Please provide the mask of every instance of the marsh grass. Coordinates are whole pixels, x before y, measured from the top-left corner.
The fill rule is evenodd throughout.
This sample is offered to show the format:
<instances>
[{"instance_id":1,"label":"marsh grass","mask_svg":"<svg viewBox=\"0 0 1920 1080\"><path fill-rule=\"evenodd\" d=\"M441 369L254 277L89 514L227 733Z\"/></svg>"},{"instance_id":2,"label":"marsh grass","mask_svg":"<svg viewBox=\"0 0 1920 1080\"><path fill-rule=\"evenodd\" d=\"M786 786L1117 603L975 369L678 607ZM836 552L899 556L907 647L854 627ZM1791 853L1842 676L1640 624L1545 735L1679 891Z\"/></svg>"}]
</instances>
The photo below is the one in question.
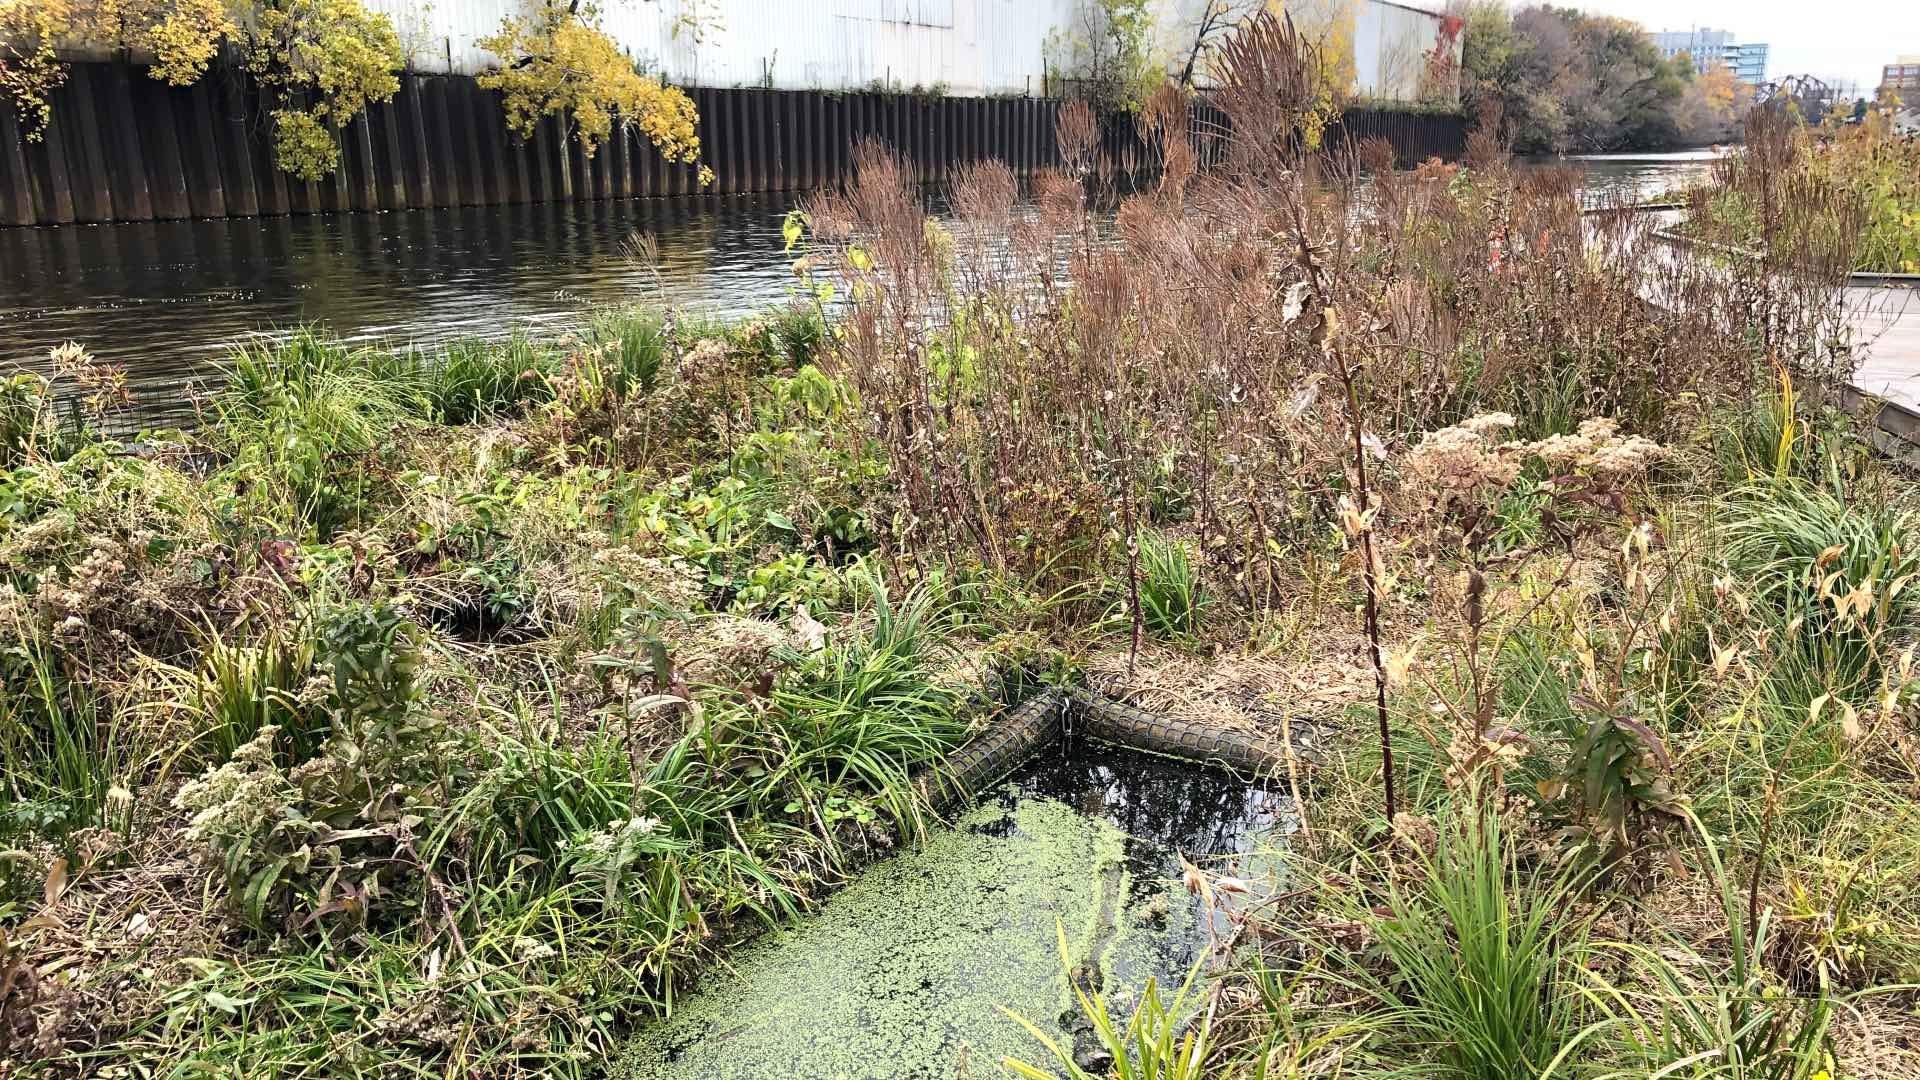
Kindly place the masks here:
<instances>
[{"instance_id":1,"label":"marsh grass","mask_svg":"<svg viewBox=\"0 0 1920 1080\"><path fill-rule=\"evenodd\" d=\"M651 392L657 384L664 364L669 361L671 346L666 319L660 312L650 309L628 309L598 313L589 321L586 341L605 352L612 373L614 392L622 396L644 395Z\"/></svg>"},{"instance_id":2,"label":"marsh grass","mask_svg":"<svg viewBox=\"0 0 1920 1080\"><path fill-rule=\"evenodd\" d=\"M1913 626L1913 595L1906 590L1920 564L1911 516L1892 504L1863 499L1845 500L1830 491L1791 479L1739 490L1730 497L1722 514L1728 568L1749 588L1777 632L1779 649L1768 683L1771 699L1783 710L1805 709L1823 694L1855 702L1881 691L1885 667L1897 641Z\"/></svg>"},{"instance_id":3,"label":"marsh grass","mask_svg":"<svg viewBox=\"0 0 1920 1080\"><path fill-rule=\"evenodd\" d=\"M1726 933L1724 954L1705 956L1691 943L1669 933L1661 943L1612 943L1605 947L1631 957L1636 978L1631 984L1591 975L1581 991L1619 1039L1634 1067L1607 1074L1620 1077L1644 1075L1805 1080L1834 1067L1832 1029L1840 1003L1824 969L1810 986L1785 987L1764 963L1779 931L1776 914L1770 910L1754 914L1708 833L1699 828L1709 888Z\"/></svg>"},{"instance_id":4,"label":"marsh grass","mask_svg":"<svg viewBox=\"0 0 1920 1080\"><path fill-rule=\"evenodd\" d=\"M1469 1080L1509 1080L1546 1075L1585 1040L1586 1012L1575 982L1585 961L1588 931L1581 918L1567 918L1567 906L1584 885L1580 868L1523 870L1505 840L1499 819L1491 814L1462 817L1438 823L1436 849L1417 858L1414 881L1387 875L1383 914L1367 917L1386 963L1382 970L1356 964L1335 978L1375 1002L1383 1039L1410 1052L1406 1074L1432 1073Z\"/></svg>"},{"instance_id":5,"label":"marsh grass","mask_svg":"<svg viewBox=\"0 0 1920 1080\"><path fill-rule=\"evenodd\" d=\"M1804 134L1762 124L1720 180L1767 241L1756 273L1662 256L1630 215L1583 215L1569 170L1510 168L1483 130L1470 163L1392 171L1386 146L1296 138L1323 104L1299 33L1262 15L1215 93L1232 122L1198 170L1173 91L1152 106L1165 182L1121 195L1085 108L1062 110L1063 171L1040 171L1026 199L1004 165L962 169L948 220L931 223L899 157L866 144L853 182L812 202L803 302L735 324L687 312L610 309L556 339L397 350L344 343L315 328L239 350L199 429L124 447L82 422L54 430L45 381L0 383L0 743L8 947L48 980L0 1000L57 1070L250 1075L587 1075L743 936L794 919L863 864L928 827L914 780L965 740L987 674L1009 701L1043 683L1075 682L1154 635L1194 671L1283 655L1298 664L1237 699L1205 678L1178 686L1178 707L1236 713L1276 740L1307 719L1322 739L1291 866L1300 885L1225 912L1221 964L1119 1020L1096 995L1076 999L1127 1076L1845 1076L1840 1034L1920 966L1920 846L1913 841L1912 509L1904 484L1825 403L1849 364L1830 300L1845 205L1779 180ZM1427 436L1467 422L1567 447L1591 420L1659 443L1523 467L1453 532L1433 526L1433 496L1482 481L1414 460Z\"/></svg>"},{"instance_id":6,"label":"marsh grass","mask_svg":"<svg viewBox=\"0 0 1920 1080\"><path fill-rule=\"evenodd\" d=\"M438 423L459 425L494 419L551 398L550 376L557 363L552 349L518 333L504 343L459 342L446 347L436 355L416 360L428 419Z\"/></svg>"},{"instance_id":7,"label":"marsh grass","mask_svg":"<svg viewBox=\"0 0 1920 1080\"><path fill-rule=\"evenodd\" d=\"M63 830L86 825L106 825L120 820L112 805L116 796L127 797L122 785L132 783L130 753L123 732L98 692L67 667L53 643L30 632L12 642L0 659L0 766L10 798L10 813L0 816L0 829L31 835L39 826Z\"/></svg>"},{"instance_id":8,"label":"marsh grass","mask_svg":"<svg viewBox=\"0 0 1920 1080\"><path fill-rule=\"evenodd\" d=\"M898 831L917 836L924 827L912 775L959 745L967 731L967 720L959 715L960 694L930 681L928 665L934 638L951 622L954 613L936 589L921 587L895 602L882 584L870 584L873 628L859 640L830 644L798 666L793 681L774 690L770 718L786 748L778 767L770 770L765 784L771 791L791 787L797 796L791 808L804 811L824 832L831 832L824 801L847 784L879 794L878 804Z\"/></svg>"},{"instance_id":9,"label":"marsh grass","mask_svg":"<svg viewBox=\"0 0 1920 1080\"><path fill-rule=\"evenodd\" d=\"M1202 615L1213 600L1202 579L1190 546L1185 542L1169 538L1154 530L1143 530L1139 535L1139 579L1137 583L1141 612L1147 629L1160 638L1178 638L1192 635L1199 631Z\"/></svg>"},{"instance_id":10,"label":"marsh grass","mask_svg":"<svg viewBox=\"0 0 1920 1080\"><path fill-rule=\"evenodd\" d=\"M297 628L289 632L274 628L253 644L237 644L214 632L205 652L197 690L200 735L206 757L222 762L269 725L279 728L287 761L306 761L316 753L327 734L325 719L298 699L315 670L313 643Z\"/></svg>"}]
</instances>

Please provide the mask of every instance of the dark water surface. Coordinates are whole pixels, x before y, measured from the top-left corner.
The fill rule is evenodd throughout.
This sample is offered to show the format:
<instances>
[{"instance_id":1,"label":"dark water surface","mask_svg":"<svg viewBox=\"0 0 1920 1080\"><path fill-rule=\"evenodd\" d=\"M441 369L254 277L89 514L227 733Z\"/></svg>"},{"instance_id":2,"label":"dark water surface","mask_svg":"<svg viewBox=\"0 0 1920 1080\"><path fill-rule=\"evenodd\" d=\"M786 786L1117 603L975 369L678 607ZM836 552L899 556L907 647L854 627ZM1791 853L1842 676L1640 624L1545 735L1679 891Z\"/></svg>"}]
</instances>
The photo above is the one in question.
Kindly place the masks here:
<instances>
[{"instance_id":1,"label":"dark water surface","mask_svg":"<svg viewBox=\"0 0 1920 1080\"><path fill-rule=\"evenodd\" d=\"M234 341L308 324L322 325L351 341L427 344L458 338L500 338L519 330L556 329L590 306L653 299L733 314L783 300L792 280L780 228L791 201L781 197L741 196L458 208L454 209L0 229L0 360L33 360L64 340L79 340L97 357L126 365L137 396L163 396L221 359ZM657 243L657 271L628 253L634 234L649 233Z\"/></svg>"},{"instance_id":2,"label":"dark water surface","mask_svg":"<svg viewBox=\"0 0 1920 1080\"><path fill-rule=\"evenodd\" d=\"M519 330L557 330L592 305L657 299L734 315L783 301L793 285L780 227L793 197L763 195L481 207L439 210L0 229L0 362L35 362L61 342L77 340L99 358L125 365L145 416L175 416L184 407L178 388L212 368L235 341L317 323L351 341L427 344L465 337L498 339ZM1620 191L1651 198L1678 182L1704 175L1710 151L1673 154L1560 159L1589 169L1591 202ZM658 246L657 274L626 250L636 232L653 236Z\"/></svg>"}]
</instances>

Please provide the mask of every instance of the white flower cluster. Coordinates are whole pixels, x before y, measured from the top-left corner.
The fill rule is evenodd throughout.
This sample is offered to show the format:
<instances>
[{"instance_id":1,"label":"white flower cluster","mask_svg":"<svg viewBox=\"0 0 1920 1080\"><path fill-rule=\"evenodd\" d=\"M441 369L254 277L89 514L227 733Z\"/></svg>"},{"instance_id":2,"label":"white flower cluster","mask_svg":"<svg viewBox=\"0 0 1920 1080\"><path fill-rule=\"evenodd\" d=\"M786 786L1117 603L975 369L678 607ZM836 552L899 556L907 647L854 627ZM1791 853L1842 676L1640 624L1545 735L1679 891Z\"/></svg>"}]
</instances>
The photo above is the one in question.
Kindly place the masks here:
<instances>
[{"instance_id":1,"label":"white flower cluster","mask_svg":"<svg viewBox=\"0 0 1920 1080\"><path fill-rule=\"evenodd\" d=\"M98 540L81 563L75 566L65 582L58 582L50 576L41 581L36 596L39 605L54 623L56 635L64 640L75 640L84 633L88 620L95 612L115 607L119 602L127 567L123 550L112 540Z\"/></svg>"},{"instance_id":2,"label":"white flower cluster","mask_svg":"<svg viewBox=\"0 0 1920 1080\"><path fill-rule=\"evenodd\" d=\"M1616 421L1610 418L1594 418L1582 422L1576 434L1552 436L1521 447L1524 451L1538 457L1556 470L1588 472L1618 478L1631 478L1642 474L1663 452L1663 448L1653 441L1640 436L1618 436Z\"/></svg>"},{"instance_id":3,"label":"white flower cluster","mask_svg":"<svg viewBox=\"0 0 1920 1080\"><path fill-rule=\"evenodd\" d=\"M1428 508L1440 512L1456 505L1481 505L1495 498L1513 482L1524 466L1524 456L1511 451L1516 444L1496 444L1490 436L1514 426L1514 419L1505 413L1484 414L1425 435L1406 460L1406 472L1424 491Z\"/></svg>"},{"instance_id":4,"label":"white flower cluster","mask_svg":"<svg viewBox=\"0 0 1920 1080\"><path fill-rule=\"evenodd\" d=\"M284 816L296 794L290 780L273 760L273 742L279 728L271 725L262 727L255 737L235 750L230 760L182 786L173 801L176 808L194 813L186 833L189 841L222 850L235 838L260 835Z\"/></svg>"},{"instance_id":5,"label":"white flower cluster","mask_svg":"<svg viewBox=\"0 0 1920 1080\"><path fill-rule=\"evenodd\" d=\"M709 337L702 339L686 352L680 363L682 377L689 380L698 380L702 375L723 370L729 363L731 350L725 338Z\"/></svg>"},{"instance_id":6,"label":"white flower cluster","mask_svg":"<svg viewBox=\"0 0 1920 1080\"><path fill-rule=\"evenodd\" d=\"M1600 417L1583 421L1574 434L1556 435L1532 442L1512 441L1495 443L1496 435L1515 426L1515 419L1507 413L1486 413L1425 435L1406 460L1406 474L1423 492L1429 509L1438 512L1459 506L1485 507L1503 494L1530 460L1539 459L1555 472L1587 475L1617 485L1640 477L1664 453L1660 445L1642 436L1620 436L1616 420Z\"/></svg>"},{"instance_id":7,"label":"white flower cluster","mask_svg":"<svg viewBox=\"0 0 1920 1080\"><path fill-rule=\"evenodd\" d=\"M624 820L611 821L605 828L574 836L567 848L578 874L602 878L611 893L628 869L649 855L673 850L679 846L675 839L664 832L658 819L639 814Z\"/></svg>"}]
</instances>

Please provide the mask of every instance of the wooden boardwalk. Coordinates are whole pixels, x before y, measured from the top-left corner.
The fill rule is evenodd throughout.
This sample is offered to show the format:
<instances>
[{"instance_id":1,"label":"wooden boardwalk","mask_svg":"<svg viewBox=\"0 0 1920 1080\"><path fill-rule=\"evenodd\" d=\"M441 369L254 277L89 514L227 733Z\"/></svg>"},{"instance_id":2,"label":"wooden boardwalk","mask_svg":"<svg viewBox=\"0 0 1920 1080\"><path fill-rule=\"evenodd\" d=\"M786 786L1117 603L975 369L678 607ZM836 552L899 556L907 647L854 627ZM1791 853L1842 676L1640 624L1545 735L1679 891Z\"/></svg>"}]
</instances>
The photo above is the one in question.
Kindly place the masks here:
<instances>
[{"instance_id":1,"label":"wooden boardwalk","mask_svg":"<svg viewBox=\"0 0 1920 1080\"><path fill-rule=\"evenodd\" d=\"M1920 416L1920 287L1890 286L1873 288L1851 287L1844 290L1843 299L1854 333L1854 344L1862 358L1854 379L1855 388Z\"/></svg>"}]
</instances>

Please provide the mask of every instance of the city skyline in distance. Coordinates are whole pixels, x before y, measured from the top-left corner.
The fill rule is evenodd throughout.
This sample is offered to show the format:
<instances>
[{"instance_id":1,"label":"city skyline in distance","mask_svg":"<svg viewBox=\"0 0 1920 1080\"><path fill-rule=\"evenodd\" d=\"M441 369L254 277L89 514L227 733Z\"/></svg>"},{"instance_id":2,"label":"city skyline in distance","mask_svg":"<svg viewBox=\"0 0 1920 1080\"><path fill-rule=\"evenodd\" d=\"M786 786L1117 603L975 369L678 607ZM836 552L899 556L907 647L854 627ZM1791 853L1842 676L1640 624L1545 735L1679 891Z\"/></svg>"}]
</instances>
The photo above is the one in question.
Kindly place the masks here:
<instances>
[{"instance_id":1,"label":"city skyline in distance","mask_svg":"<svg viewBox=\"0 0 1920 1080\"><path fill-rule=\"evenodd\" d=\"M1851 84L1861 96L1870 96L1880 81L1881 69L1902 54L1920 53L1920 3L1897 0L1835 0L1816 9L1769 0L1690 0L1680 5L1667 0L1576 0L1574 5L1589 12L1615 15L1638 22L1650 33L1710 28L1731 31L1736 42L1768 44L1767 78L1772 79L1798 74L1811 74L1829 82Z\"/></svg>"}]
</instances>

